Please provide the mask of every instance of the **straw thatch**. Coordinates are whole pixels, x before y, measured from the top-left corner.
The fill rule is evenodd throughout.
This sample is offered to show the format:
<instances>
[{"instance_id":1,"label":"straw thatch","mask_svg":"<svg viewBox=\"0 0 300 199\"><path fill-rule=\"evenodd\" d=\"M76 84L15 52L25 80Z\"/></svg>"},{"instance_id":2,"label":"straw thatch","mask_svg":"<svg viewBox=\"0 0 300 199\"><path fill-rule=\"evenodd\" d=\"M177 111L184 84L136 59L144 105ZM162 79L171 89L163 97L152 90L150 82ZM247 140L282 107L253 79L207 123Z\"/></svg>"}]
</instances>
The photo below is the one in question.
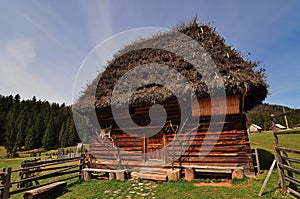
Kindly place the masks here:
<instances>
[{"instance_id":1,"label":"straw thatch","mask_svg":"<svg viewBox=\"0 0 300 199\"><path fill-rule=\"evenodd\" d=\"M174 69L184 76L190 83L194 89L198 98L209 96L207 83L202 78L204 74L199 74L192 64L184 60L179 55L160 49L148 48L140 49L144 46L159 46L164 45L167 49L169 45L185 46L184 41L176 41L172 40L171 32L153 36L152 38L140 40L120 50L108 64L105 70L101 75L101 78L91 84L84 93L82 99L96 99L95 104L97 108L102 108L111 106L111 95L116 83L125 73L139 65L150 63L164 64ZM194 18L189 24L181 25L174 30L178 31L197 41L209 54L219 70L225 89L227 95L246 94L245 101L245 111L262 102L265 98L267 94L267 85L265 81L264 70L258 69L259 63L244 59L240 53L230 46L225 44L224 39L218 35L214 28L209 25L199 25ZM151 105L155 103L163 103L174 97L172 92L160 85L152 84L140 88L131 96L130 105ZM91 91L91 86L97 84L96 96ZM209 86L218 88L218 84L214 85L213 77L209 82ZM121 96L117 100L117 105L122 105L124 100ZM180 93L185 94L185 89L182 89ZM122 91L126 94L126 85ZM205 71L210 72L209 67ZM146 77L141 76L141 80ZM209 75L207 76L213 76L214 74Z\"/></svg>"}]
</instances>

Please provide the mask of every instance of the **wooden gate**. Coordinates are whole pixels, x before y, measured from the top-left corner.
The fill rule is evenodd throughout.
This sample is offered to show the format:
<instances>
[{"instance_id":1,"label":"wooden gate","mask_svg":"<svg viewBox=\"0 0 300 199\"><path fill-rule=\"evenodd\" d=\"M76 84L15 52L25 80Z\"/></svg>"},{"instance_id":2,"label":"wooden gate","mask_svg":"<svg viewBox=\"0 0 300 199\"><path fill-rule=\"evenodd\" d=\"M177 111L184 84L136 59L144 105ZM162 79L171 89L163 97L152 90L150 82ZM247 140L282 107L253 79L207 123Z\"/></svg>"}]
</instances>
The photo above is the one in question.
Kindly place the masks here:
<instances>
[{"instance_id":1,"label":"wooden gate","mask_svg":"<svg viewBox=\"0 0 300 199\"><path fill-rule=\"evenodd\" d=\"M161 130L160 132L150 137L146 137L145 140L145 145L146 143L145 150L145 158L146 162L165 162L165 152L164 148L165 144L165 135Z\"/></svg>"}]
</instances>

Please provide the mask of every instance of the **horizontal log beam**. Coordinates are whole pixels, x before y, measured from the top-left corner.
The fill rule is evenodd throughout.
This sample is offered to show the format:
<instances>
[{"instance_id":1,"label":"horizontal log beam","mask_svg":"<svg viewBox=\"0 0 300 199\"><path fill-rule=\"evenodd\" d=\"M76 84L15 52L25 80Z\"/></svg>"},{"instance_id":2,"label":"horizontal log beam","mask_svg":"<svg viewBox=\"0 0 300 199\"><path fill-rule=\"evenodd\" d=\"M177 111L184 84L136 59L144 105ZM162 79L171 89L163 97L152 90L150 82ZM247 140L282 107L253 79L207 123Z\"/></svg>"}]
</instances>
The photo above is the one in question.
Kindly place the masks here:
<instances>
[{"instance_id":1,"label":"horizontal log beam","mask_svg":"<svg viewBox=\"0 0 300 199\"><path fill-rule=\"evenodd\" d=\"M282 157L282 158L289 162L292 162L300 164L300 160L299 159L291 158L283 156Z\"/></svg>"},{"instance_id":2,"label":"horizontal log beam","mask_svg":"<svg viewBox=\"0 0 300 199\"><path fill-rule=\"evenodd\" d=\"M73 176L68 177L53 181L54 182L50 182L42 184L29 187L23 188L16 190L10 192L10 195L16 194L22 192L36 188L40 187L53 183L57 182L64 181L75 178L77 178L81 175L77 174L75 175L71 175Z\"/></svg>"},{"instance_id":3,"label":"horizontal log beam","mask_svg":"<svg viewBox=\"0 0 300 199\"><path fill-rule=\"evenodd\" d=\"M290 182L296 184L298 186L300 186L300 181L299 180L289 176L285 176L285 179Z\"/></svg>"},{"instance_id":4,"label":"horizontal log beam","mask_svg":"<svg viewBox=\"0 0 300 199\"><path fill-rule=\"evenodd\" d=\"M41 161L37 162L33 162L23 163L22 166L24 169L26 166L26 169L31 168L35 168L39 167L52 165L57 164L63 164L69 162L77 161L81 159L81 157L76 157L74 158L63 159L57 160Z\"/></svg>"},{"instance_id":5,"label":"horizontal log beam","mask_svg":"<svg viewBox=\"0 0 300 199\"><path fill-rule=\"evenodd\" d=\"M66 189L67 184L68 183L64 181L62 182L58 182L43 186L32 190L28 191L25 192L23 197L25 198L23 199L29 199L40 198L49 197L54 194L53 193L57 194L61 192L65 189Z\"/></svg>"},{"instance_id":6,"label":"horizontal log beam","mask_svg":"<svg viewBox=\"0 0 300 199\"><path fill-rule=\"evenodd\" d=\"M285 165L281 163L278 163L279 167L283 169L287 170L300 175L300 170L297 169L290 166Z\"/></svg>"},{"instance_id":7,"label":"horizontal log beam","mask_svg":"<svg viewBox=\"0 0 300 199\"><path fill-rule=\"evenodd\" d=\"M298 198L300 198L300 193L297 191L296 191L293 189L289 187L287 187L287 191L292 194L296 196Z\"/></svg>"},{"instance_id":8,"label":"horizontal log beam","mask_svg":"<svg viewBox=\"0 0 300 199\"><path fill-rule=\"evenodd\" d=\"M292 153L300 154L300 150L296 149L285 148L281 147L274 147L278 150L279 150Z\"/></svg>"},{"instance_id":9,"label":"horizontal log beam","mask_svg":"<svg viewBox=\"0 0 300 199\"><path fill-rule=\"evenodd\" d=\"M162 181L167 181L167 176L162 174L145 173L144 173L137 173L137 177L143 179L151 180Z\"/></svg>"}]
</instances>

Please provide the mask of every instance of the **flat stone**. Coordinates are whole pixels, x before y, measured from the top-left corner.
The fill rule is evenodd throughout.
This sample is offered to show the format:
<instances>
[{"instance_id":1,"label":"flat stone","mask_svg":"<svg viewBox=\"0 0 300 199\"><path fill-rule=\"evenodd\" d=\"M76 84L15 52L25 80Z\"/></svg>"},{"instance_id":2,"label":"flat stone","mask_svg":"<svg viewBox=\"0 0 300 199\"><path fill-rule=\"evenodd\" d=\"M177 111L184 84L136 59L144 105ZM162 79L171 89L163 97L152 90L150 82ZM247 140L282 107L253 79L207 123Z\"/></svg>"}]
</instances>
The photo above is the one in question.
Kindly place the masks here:
<instances>
[{"instance_id":1,"label":"flat stone","mask_svg":"<svg viewBox=\"0 0 300 199\"><path fill-rule=\"evenodd\" d=\"M103 193L110 193L111 191L112 190L107 190Z\"/></svg>"}]
</instances>

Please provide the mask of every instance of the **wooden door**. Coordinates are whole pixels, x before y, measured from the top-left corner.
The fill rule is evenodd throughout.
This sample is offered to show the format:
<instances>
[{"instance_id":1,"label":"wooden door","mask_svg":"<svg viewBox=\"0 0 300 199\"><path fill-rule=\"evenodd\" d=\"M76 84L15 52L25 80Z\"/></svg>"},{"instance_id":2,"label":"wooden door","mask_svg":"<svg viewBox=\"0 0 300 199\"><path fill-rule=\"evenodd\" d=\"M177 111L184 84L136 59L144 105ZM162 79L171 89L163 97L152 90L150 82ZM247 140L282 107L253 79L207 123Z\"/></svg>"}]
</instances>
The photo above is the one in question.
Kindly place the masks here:
<instances>
[{"instance_id":1,"label":"wooden door","mask_svg":"<svg viewBox=\"0 0 300 199\"><path fill-rule=\"evenodd\" d=\"M146 162L165 162L165 154L164 150L165 142L165 136L163 132L159 132L153 136L145 138L146 144L146 152L145 156L146 158Z\"/></svg>"}]
</instances>

